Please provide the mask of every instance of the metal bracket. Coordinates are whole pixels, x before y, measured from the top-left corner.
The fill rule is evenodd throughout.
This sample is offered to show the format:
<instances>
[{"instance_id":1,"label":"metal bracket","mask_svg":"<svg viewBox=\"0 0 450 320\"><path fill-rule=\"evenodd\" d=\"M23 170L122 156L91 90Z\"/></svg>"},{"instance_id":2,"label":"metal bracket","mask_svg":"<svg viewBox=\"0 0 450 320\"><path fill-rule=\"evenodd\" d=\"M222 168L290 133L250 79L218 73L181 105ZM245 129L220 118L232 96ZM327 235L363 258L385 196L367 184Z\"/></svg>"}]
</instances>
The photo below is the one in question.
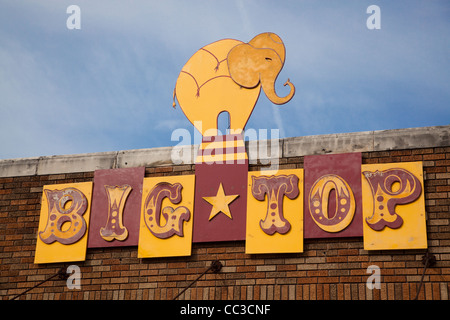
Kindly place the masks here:
<instances>
[{"instance_id":1,"label":"metal bracket","mask_svg":"<svg viewBox=\"0 0 450 320\"><path fill-rule=\"evenodd\" d=\"M211 263L210 270L215 273L221 272L220 271L223 265L222 264L219 260L216 260Z\"/></svg>"},{"instance_id":2,"label":"metal bracket","mask_svg":"<svg viewBox=\"0 0 450 320\"><path fill-rule=\"evenodd\" d=\"M173 299L174 300L175 300L183 293L188 289L196 282L205 274L209 271L211 271L215 273L218 273L221 269L223 265L222 264L219 260L214 260L209 267L192 282L175 296Z\"/></svg>"},{"instance_id":3,"label":"metal bracket","mask_svg":"<svg viewBox=\"0 0 450 320\"><path fill-rule=\"evenodd\" d=\"M26 290L10 299L10 300L14 300L18 298L26 293L31 290L43 284L44 283L49 281L57 276L61 280L67 280L69 276L67 273L67 267L64 266L56 273L32 287L27 289Z\"/></svg>"},{"instance_id":4,"label":"metal bracket","mask_svg":"<svg viewBox=\"0 0 450 320\"><path fill-rule=\"evenodd\" d=\"M422 258L422 264L426 266L427 267L433 267L436 263L437 260L436 259L435 255L427 251L423 257Z\"/></svg>"},{"instance_id":5,"label":"metal bracket","mask_svg":"<svg viewBox=\"0 0 450 320\"><path fill-rule=\"evenodd\" d=\"M431 267L435 265L436 263L436 259L435 255L431 253L427 250L423 257L422 258L422 263L424 266L423 272L421 278L417 292L415 297L414 300L417 300L422 286L425 273L428 267Z\"/></svg>"}]
</instances>

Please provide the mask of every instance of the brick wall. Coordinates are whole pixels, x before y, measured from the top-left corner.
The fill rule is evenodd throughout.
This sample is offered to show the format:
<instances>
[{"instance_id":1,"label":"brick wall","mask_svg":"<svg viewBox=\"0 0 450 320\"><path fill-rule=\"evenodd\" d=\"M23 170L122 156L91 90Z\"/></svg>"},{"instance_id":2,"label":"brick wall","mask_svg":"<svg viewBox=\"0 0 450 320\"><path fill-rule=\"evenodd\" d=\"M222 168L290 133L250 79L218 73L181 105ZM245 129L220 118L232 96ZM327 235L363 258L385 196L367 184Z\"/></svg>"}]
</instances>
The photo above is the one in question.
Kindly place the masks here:
<instances>
[{"instance_id":1,"label":"brick wall","mask_svg":"<svg viewBox=\"0 0 450 320\"><path fill-rule=\"evenodd\" d=\"M21 296L24 299L172 299L203 272L216 259L224 265L219 273L207 273L196 284L181 295L179 299L301 299L367 300L412 299L416 296L423 270L422 258L427 250L365 251L362 238L305 240L303 253L295 254L246 255L244 242L230 242L206 244L193 244L192 256L155 259L137 259L137 247L88 249L85 262L77 262L82 274L81 290L66 288L66 281L55 278ZM92 181L94 171L86 172L32 175L0 178L0 295L2 299L9 299L55 274L64 264L37 265L33 264L43 185ZM426 271L418 299L434 300L449 299L450 261L450 146L363 152L363 164L423 161L427 221L428 251L435 255L437 263ZM190 164L175 166L154 166L146 168L146 176L194 174L194 166ZM366 282L369 276L366 272L368 265L377 265L381 270L381 289L367 289ZM303 156L280 158L280 169L303 168ZM258 170L263 166L256 164L250 166L250 170Z\"/></svg>"}]
</instances>

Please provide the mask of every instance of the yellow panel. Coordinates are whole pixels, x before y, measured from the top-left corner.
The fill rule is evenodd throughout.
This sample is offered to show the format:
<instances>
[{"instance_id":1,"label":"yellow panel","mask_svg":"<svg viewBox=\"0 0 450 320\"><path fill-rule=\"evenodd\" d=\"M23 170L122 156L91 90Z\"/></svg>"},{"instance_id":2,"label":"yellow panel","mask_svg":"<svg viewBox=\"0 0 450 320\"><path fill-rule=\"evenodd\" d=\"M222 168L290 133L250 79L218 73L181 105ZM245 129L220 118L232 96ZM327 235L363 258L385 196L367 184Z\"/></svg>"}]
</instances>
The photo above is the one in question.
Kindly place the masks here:
<instances>
[{"instance_id":1,"label":"yellow panel","mask_svg":"<svg viewBox=\"0 0 450 320\"><path fill-rule=\"evenodd\" d=\"M303 169L293 169L292 170L262 171L249 172L248 179L247 216L246 233L246 254L275 253L288 253L303 252ZM286 186L279 188L274 187L273 179L283 178ZM260 178L265 179L264 186L253 186ZM252 187L254 187L254 192L259 192L261 200L257 200L252 191ZM299 194L289 193L295 187ZM282 216L280 215L278 209L281 205L282 200ZM272 179L272 183L269 183L267 179ZM271 184L272 187L266 187Z\"/></svg>"},{"instance_id":2,"label":"yellow panel","mask_svg":"<svg viewBox=\"0 0 450 320\"><path fill-rule=\"evenodd\" d=\"M364 250L412 249L420 249L427 248L426 219L424 200L423 170L421 162L374 164L362 165L362 184L363 216ZM397 201L395 208L389 204ZM376 179L383 184L377 185Z\"/></svg>"},{"instance_id":3,"label":"yellow panel","mask_svg":"<svg viewBox=\"0 0 450 320\"><path fill-rule=\"evenodd\" d=\"M195 185L195 175L185 175L181 176L172 176L144 178L143 188L138 254L138 258L164 257L177 256L189 256L191 252L193 221L193 209Z\"/></svg>"},{"instance_id":4,"label":"yellow panel","mask_svg":"<svg viewBox=\"0 0 450 320\"><path fill-rule=\"evenodd\" d=\"M53 263L60 262L81 261L85 261L89 226L89 221L91 206L92 182L81 183L50 185L43 187L40 218L37 238L35 259L34 263Z\"/></svg>"}]
</instances>

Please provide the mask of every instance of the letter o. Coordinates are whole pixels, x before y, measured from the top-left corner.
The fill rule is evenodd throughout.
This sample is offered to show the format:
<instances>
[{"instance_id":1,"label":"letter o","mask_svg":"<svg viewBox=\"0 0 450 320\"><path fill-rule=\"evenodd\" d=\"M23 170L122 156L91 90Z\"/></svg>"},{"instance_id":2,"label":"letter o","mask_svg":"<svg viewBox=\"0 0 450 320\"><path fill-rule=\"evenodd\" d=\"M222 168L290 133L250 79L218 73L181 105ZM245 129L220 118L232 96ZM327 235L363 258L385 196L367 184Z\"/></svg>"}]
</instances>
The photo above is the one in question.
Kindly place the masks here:
<instances>
[{"instance_id":1,"label":"letter o","mask_svg":"<svg viewBox=\"0 0 450 320\"><path fill-rule=\"evenodd\" d=\"M327 232L339 232L346 228L352 221L355 213L355 197L348 183L341 177L337 175L329 174L330 175L325 175L316 180L309 193L308 202L311 216L316 224L323 230ZM330 193L334 188L336 195L336 213L331 219L328 211L328 205Z\"/></svg>"}]
</instances>

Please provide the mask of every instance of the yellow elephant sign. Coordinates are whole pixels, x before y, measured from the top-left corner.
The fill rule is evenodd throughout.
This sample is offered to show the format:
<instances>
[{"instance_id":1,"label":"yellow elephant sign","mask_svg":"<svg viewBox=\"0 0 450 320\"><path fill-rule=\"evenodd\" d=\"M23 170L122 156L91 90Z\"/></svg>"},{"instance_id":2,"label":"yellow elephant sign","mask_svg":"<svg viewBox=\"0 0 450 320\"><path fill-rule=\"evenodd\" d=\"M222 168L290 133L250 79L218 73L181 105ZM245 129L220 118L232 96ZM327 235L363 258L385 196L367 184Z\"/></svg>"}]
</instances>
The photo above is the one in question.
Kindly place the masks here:
<instances>
[{"instance_id":1,"label":"yellow elephant sign","mask_svg":"<svg viewBox=\"0 0 450 320\"><path fill-rule=\"evenodd\" d=\"M219 113L228 112L230 116L230 132L236 134L242 132L252 112L257 101L262 87L269 100L276 104L284 104L291 100L295 92L295 87L288 79L285 85L289 85L290 91L286 97L279 97L275 91L275 81L284 64L285 58L285 47L281 39L278 35L269 32L258 35L247 43L238 40L228 39L221 40L205 46L198 50L188 61L182 69L176 83L173 97L175 106L175 98L177 99L181 108L188 119L204 137L217 135L217 120Z\"/></svg>"}]
</instances>

